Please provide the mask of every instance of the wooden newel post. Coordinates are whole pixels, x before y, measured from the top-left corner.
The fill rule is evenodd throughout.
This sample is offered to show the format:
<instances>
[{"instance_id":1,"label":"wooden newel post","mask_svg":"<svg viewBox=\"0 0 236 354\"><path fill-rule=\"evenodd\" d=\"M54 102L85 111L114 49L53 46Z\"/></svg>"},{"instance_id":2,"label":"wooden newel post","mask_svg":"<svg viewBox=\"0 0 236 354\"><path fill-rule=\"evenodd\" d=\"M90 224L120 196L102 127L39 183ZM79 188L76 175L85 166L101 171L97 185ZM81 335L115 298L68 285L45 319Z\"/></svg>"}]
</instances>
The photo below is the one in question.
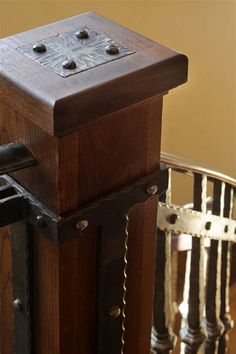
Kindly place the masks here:
<instances>
[{"instance_id":1,"label":"wooden newel post","mask_svg":"<svg viewBox=\"0 0 236 354\"><path fill-rule=\"evenodd\" d=\"M149 354L152 322L155 256L157 197L165 188L159 167L162 107L162 96L187 80L187 58L179 54L93 13L88 13L3 39L0 47L2 144L12 142L24 144L32 156L32 166L20 169L3 178L8 194L4 204L13 211L17 202L19 212L13 221L10 237L5 228L0 237L0 258L3 265L0 270L0 353L12 354L14 342L16 354L121 354ZM13 275L13 296L11 290L10 271ZM11 241L13 264L9 264ZM0 215L0 226L8 223ZM14 329L11 320L14 311Z\"/></svg>"}]
</instances>

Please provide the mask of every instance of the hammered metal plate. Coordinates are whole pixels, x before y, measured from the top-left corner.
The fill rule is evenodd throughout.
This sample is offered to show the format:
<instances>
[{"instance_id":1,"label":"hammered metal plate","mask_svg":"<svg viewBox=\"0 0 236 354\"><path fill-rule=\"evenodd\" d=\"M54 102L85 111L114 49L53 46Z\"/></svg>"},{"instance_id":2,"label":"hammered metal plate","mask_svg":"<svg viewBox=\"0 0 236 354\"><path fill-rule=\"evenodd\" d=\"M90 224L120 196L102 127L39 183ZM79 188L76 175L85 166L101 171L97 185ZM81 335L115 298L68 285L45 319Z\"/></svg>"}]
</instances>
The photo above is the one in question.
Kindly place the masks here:
<instances>
[{"instance_id":1,"label":"hammered metal plate","mask_svg":"<svg viewBox=\"0 0 236 354\"><path fill-rule=\"evenodd\" d=\"M131 54L135 53L133 50L123 47L110 38L87 27L83 27L89 34L89 38L81 39L77 38L76 31L61 33L53 37L47 38L35 43L18 47L17 50L38 63L52 70L56 73L63 77L67 77L72 75L118 59ZM114 43L118 49L120 51L116 54L111 55L106 52L105 47ZM76 68L70 70L63 68L63 63L67 60L72 60L76 62ZM34 44L44 44L47 50L43 53L38 53L33 50Z\"/></svg>"}]
</instances>

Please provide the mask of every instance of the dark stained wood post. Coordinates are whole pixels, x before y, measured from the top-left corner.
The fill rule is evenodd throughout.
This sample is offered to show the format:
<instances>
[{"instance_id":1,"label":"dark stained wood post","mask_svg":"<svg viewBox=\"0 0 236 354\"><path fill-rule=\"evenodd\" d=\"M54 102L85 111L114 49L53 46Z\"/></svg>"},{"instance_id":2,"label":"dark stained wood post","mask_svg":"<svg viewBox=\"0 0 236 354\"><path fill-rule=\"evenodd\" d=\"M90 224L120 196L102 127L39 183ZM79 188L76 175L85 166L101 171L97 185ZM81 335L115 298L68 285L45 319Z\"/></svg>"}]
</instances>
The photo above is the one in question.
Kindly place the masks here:
<instances>
[{"instance_id":1,"label":"dark stained wood post","mask_svg":"<svg viewBox=\"0 0 236 354\"><path fill-rule=\"evenodd\" d=\"M187 61L186 57L93 13L88 13L29 31L1 40L0 53L1 117L2 123L1 142L19 142L26 145L37 161L37 165L12 173L12 177L55 214L62 217L95 200L159 169L161 129L162 97L171 89L185 82L187 77ZM78 236L71 239L69 234L60 234L67 240L59 245L45 237L43 226L40 222L33 225L33 354L90 354L103 352L98 347L96 320L97 307L106 306L97 302L97 282L101 275L97 273L100 250L100 231L91 223L82 233L78 229ZM127 254L125 308L120 309L126 314L123 320L122 349L117 348L117 353L149 354L152 322L155 257L157 198L154 197L141 204L134 206L129 213ZM13 354L12 316L11 274L9 238L4 230L0 237L0 353ZM119 308L111 310L111 329L119 315ZM103 354L112 354L106 349L106 345ZM112 245L108 244L112 256Z\"/></svg>"}]
</instances>

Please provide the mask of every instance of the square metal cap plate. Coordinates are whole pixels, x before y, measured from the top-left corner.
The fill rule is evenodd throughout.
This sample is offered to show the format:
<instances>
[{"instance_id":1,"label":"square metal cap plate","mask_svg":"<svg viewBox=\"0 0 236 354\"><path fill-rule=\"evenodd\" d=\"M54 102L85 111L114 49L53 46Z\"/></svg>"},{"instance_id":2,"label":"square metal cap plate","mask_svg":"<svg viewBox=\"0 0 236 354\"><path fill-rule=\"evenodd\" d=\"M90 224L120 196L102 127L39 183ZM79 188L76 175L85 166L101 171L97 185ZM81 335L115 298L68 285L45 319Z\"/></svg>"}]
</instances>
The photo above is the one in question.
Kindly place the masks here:
<instances>
[{"instance_id":1,"label":"square metal cap plate","mask_svg":"<svg viewBox=\"0 0 236 354\"><path fill-rule=\"evenodd\" d=\"M133 50L123 47L110 38L87 27L83 27L76 31L61 33L55 36L47 38L39 42L18 47L17 50L44 66L52 70L56 73L63 77L67 77L72 75L92 68L120 58L131 54L136 53Z\"/></svg>"}]
</instances>

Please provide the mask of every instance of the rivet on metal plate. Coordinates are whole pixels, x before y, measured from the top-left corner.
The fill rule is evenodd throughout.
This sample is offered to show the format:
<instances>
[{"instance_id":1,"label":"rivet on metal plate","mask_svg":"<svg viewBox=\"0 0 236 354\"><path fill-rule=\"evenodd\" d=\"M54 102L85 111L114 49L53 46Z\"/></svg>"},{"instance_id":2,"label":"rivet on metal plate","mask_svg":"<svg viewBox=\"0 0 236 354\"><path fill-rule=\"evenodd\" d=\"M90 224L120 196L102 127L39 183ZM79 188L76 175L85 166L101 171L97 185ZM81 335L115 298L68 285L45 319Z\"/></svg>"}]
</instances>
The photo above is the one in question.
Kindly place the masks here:
<instances>
[{"instance_id":1,"label":"rivet on metal plate","mask_svg":"<svg viewBox=\"0 0 236 354\"><path fill-rule=\"evenodd\" d=\"M45 50L47 50L45 45L42 43L37 43L39 44L35 44L33 47L33 51L37 52L38 53L43 53L47 51Z\"/></svg>"},{"instance_id":2,"label":"rivet on metal plate","mask_svg":"<svg viewBox=\"0 0 236 354\"><path fill-rule=\"evenodd\" d=\"M119 53L119 50L116 45L112 44L114 45L109 45L105 47L106 52L111 55L114 55Z\"/></svg>"},{"instance_id":3,"label":"rivet on metal plate","mask_svg":"<svg viewBox=\"0 0 236 354\"><path fill-rule=\"evenodd\" d=\"M46 227L46 223L44 219L41 215L40 215L36 217L37 223L39 227L39 228L43 228Z\"/></svg>"},{"instance_id":4,"label":"rivet on metal plate","mask_svg":"<svg viewBox=\"0 0 236 354\"><path fill-rule=\"evenodd\" d=\"M175 224L179 218L179 215L175 214L172 214L168 216L168 220L170 224Z\"/></svg>"},{"instance_id":5,"label":"rivet on metal plate","mask_svg":"<svg viewBox=\"0 0 236 354\"><path fill-rule=\"evenodd\" d=\"M158 186L157 185L153 185L149 187L148 186L147 193L151 195L155 195L158 191Z\"/></svg>"},{"instance_id":6,"label":"rivet on metal plate","mask_svg":"<svg viewBox=\"0 0 236 354\"><path fill-rule=\"evenodd\" d=\"M86 220L82 220L80 221L76 224L76 228L81 231L82 231L88 227L88 221Z\"/></svg>"},{"instance_id":7,"label":"rivet on metal plate","mask_svg":"<svg viewBox=\"0 0 236 354\"><path fill-rule=\"evenodd\" d=\"M206 221L205 228L206 230L210 230L211 228L211 223L209 220L207 223Z\"/></svg>"},{"instance_id":8,"label":"rivet on metal plate","mask_svg":"<svg viewBox=\"0 0 236 354\"><path fill-rule=\"evenodd\" d=\"M88 33L85 29L80 29L82 30L79 30L75 33L77 38L80 39L85 39L89 38L89 34Z\"/></svg>"},{"instance_id":9,"label":"rivet on metal plate","mask_svg":"<svg viewBox=\"0 0 236 354\"><path fill-rule=\"evenodd\" d=\"M117 306L112 307L109 311L109 315L113 318L115 319L119 317L121 313L121 309Z\"/></svg>"},{"instance_id":10,"label":"rivet on metal plate","mask_svg":"<svg viewBox=\"0 0 236 354\"><path fill-rule=\"evenodd\" d=\"M16 299L13 301L13 307L15 311L22 311L23 309L23 305L21 301L22 300Z\"/></svg>"},{"instance_id":11,"label":"rivet on metal plate","mask_svg":"<svg viewBox=\"0 0 236 354\"><path fill-rule=\"evenodd\" d=\"M74 60L70 59L69 59L65 61L64 61L62 65L64 69L71 70L75 69L77 66L76 62Z\"/></svg>"}]
</instances>

